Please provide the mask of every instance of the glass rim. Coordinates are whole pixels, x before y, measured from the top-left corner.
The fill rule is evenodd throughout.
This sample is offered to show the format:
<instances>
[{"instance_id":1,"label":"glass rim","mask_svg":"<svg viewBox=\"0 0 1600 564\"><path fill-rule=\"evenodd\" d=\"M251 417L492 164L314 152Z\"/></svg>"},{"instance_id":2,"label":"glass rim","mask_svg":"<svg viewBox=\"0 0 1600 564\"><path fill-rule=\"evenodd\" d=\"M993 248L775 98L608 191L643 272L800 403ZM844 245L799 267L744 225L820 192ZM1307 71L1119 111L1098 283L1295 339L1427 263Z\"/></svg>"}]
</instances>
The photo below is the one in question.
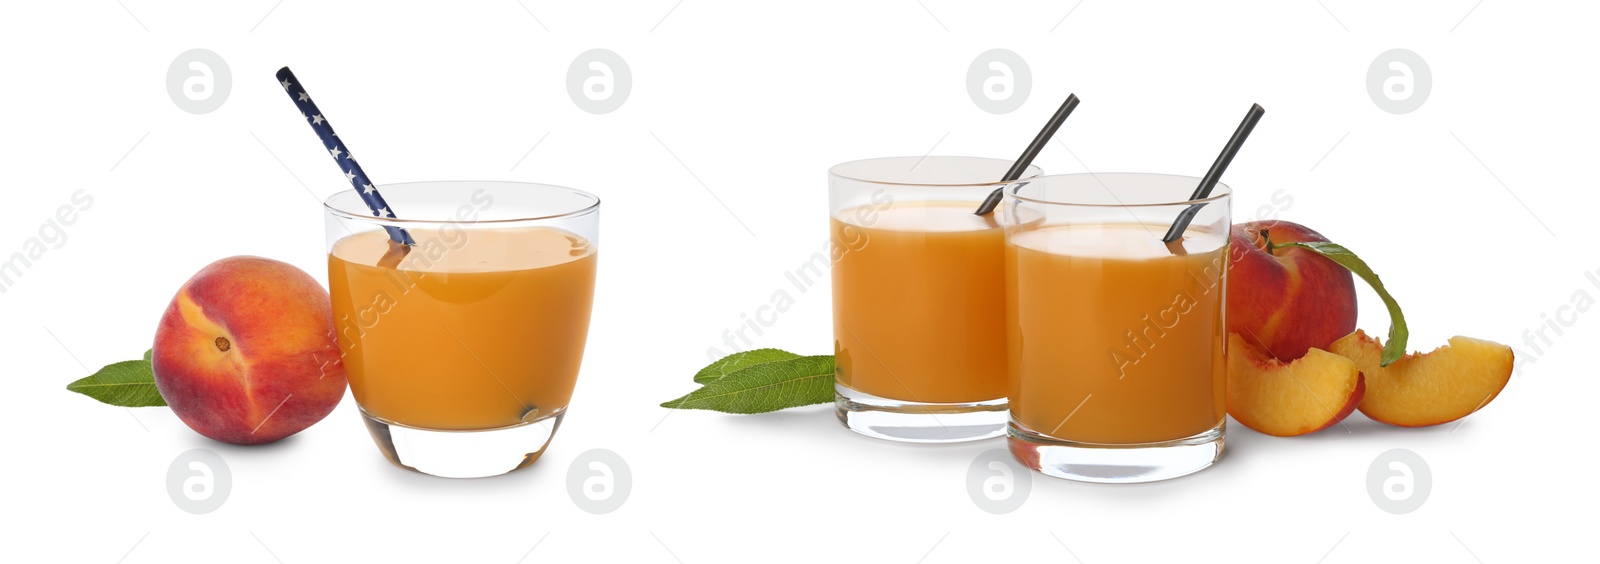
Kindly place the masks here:
<instances>
[{"instance_id":1,"label":"glass rim","mask_svg":"<svg viewBox=\"0 0 1600 564\"><path fill-rule=\"evenodd\" d=\"M840 173L839 169L844 166L877 161L884 161L900 159L919 159L919 162L931 159L968 159L992 161L1005 164L1008 168L1015 161L1000 158L963 155L901 155L893 156L872 157L847 161L835 164L830 167L828 173L830 177L836 177L863 183L894 186L917 186L940 187L1003 187L1017 181L998 180L990 182L909 182L875 179ZM1030 164L1025 171L1036 171L1034 175L1025 177L1031 179L1043 176L1043 169L1035 164Z\"/></svg>"},{"instance_id":2,"label":"glass rim","mask_svg":"<svg viewBox=\"0 0 1600 564\"><path fill-rule=\"evenodd\" d=\"M1158 202L1122 203L1114 191L1098 180L1100 176L1138 176L1182 179L1191 180L1191 184L1198 185L1202 178L1179 174L1136 172L1082 172L1042 175L1027 179L1020 179L1007 184L1005 194L1010 197L1026 202L1050 205L1089 207L1126 208L1185 206L1217 202L1231 197L1233 193L1230 185L1219 181L1214 187L1211 195L1205 198ZM1052 178L1079 177L1092 177L1107 190L1118 203L1099 203L1059 201L1021 195L1016 192L1031 183L1044 181Z\"/></svg>"},{"instance_id":3,"label":"glass rim","mask_svg":"<svg viewBox=\"0 0 1600 564\"><path fill-rule=\"evenodd\" d=\"M536 189L557 189L567 191L588 200L587 205L571 211L547 215L499 219L478 219L473 224L506 224L522 222L574 218L597 212L602 200L597 196L586 191L558 185L519 181L491 180L426 180L374 185L380 192L385 189L430 184L491 184L517 186ZM358 191L353 187L346 190L339 190L322 201L325 212L344 219L364 221L377 224L412 225L451 223L456 222L453 218L441 219L425 219L383 218L364 214L369 212L363 207L363 214L356 214L334 205L334 199ZM356 193L356 199L360 201L360 195Z\"/></svg>"}]
</instances>

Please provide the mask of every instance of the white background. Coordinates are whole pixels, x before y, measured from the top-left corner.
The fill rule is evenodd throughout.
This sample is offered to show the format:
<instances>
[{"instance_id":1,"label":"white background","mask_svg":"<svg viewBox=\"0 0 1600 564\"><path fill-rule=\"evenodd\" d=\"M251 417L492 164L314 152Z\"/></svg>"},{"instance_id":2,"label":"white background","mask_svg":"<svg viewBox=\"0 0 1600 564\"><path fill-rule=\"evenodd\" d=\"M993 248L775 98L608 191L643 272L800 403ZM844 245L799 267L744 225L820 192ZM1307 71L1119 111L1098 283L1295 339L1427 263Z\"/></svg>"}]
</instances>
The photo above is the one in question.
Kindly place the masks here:
<instances>
[{"instance_id":1,"label":"white background","mask_svg":"<svg viewBox=\"0 0 1600 564\"><path fill-rule=\"evenodd\" d=\"M1523 339L1580 291L1600 295L1583 273L1600 269L1592 232L1600 200L1594 174L1596 7L1587 3L1458 0L1422 3L1307 1L1216 3L887 1L782 3L719 1L373 3L85 1L0 5L0 45L6 74L0 155L0 259L20 249L79 188L95 200L54 247L0 296L6 374L3 560L91 562L216 562L619 560L693 564L742 561L972 562L1035 557L1047 561L1502 562L1583 559L1592 535L1581 519L1596 500L1591 434L1600 314L1585 312L1537 355ZM1013 158L1068 91L1085 101L1038 162L1050 173L1135 170L1200 175L1252 101L1269 111L1228 175L1241 221L1279 189L1294 200L1281 214L1354 249L1379 270L1410 316L1413 348L1429 350L1458 333L1517 345L1521 370L1498 400L1458 425L1404 431L1359 416L1312 436L1281 440L1230 425L1227 457L1213 469L1171 482L1117 488L1033 477L1031 497L1013 514L986 514L966 494L968 463L1001 440L942 447L891 444L848 433L825 406L751 417L663 410L656 405L688 391L710 348L769 299L826 239L826 168L837 161L934 152ZM603 197L601 274L589 349L568 420L536 467L500 478L452 482L391 468L372 445L349 397L327 420L279 444L244 449L194 434L163 407L124 412L62 389L99 366L143 353L172 292L205 263L247 253L291 262L325 281L321 198L346 187L271 75L290 64L378 182L448 179L535 180L586 189ZM981 112L966 94L965 73L977 54L998 47L1021 54L1035 78L1026 104L1005 116ZM577 509L565 489L568 464L595 447L616 451L632 467L633 493L617 512L595 516ZM1396 47L1418 52L1433 71L1432 94L1415 113L1383 113L1366 94L1366 70L1378 54ZM633 92L617 112L584 113L566 95L567 65L589 48L612 49L632 67ZM193 447L216 451L233 472L232 494L215 513L181 512L164 488L169 462ZM1415 513L1384 513L1365 491L1369 463L1392 447L1416 451L1432 469L1432 494ZM232 71L232 93L216 112L183 113L165 91L167 66L193 47L216 51ZM756 343L816 355L831 351L827 284L803 292ZM1374 296L1363 289L1361 327L1381 334L1388 322Z\"/></svg>"}]
</instances>

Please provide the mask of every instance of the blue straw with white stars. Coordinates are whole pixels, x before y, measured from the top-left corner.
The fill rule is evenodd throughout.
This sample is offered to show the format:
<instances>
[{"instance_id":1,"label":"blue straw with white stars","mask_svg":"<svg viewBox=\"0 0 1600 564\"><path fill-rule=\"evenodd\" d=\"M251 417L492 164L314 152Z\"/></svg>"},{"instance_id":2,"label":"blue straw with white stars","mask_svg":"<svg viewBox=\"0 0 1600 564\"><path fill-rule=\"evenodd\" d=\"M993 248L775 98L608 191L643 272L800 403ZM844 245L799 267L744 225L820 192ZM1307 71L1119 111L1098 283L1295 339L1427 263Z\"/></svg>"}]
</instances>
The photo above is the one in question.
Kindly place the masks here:
<instances>
[{"instance_id":1,"label":"blue straw with white stars","mask_svg":"<svg viewBox=\"0 0 1600 564\"><path fill-rule=\"evenodd\" d=\"M304 87L288 67L284 67L276 73L277 80L299 109L345 176L375 216L381 218L395 218L386 202L348 150L341 142L328 121L306 92ZM416 244L408 232L401 227L385 226L394 243L410 246Z\"/></svg>"}]
</instances>

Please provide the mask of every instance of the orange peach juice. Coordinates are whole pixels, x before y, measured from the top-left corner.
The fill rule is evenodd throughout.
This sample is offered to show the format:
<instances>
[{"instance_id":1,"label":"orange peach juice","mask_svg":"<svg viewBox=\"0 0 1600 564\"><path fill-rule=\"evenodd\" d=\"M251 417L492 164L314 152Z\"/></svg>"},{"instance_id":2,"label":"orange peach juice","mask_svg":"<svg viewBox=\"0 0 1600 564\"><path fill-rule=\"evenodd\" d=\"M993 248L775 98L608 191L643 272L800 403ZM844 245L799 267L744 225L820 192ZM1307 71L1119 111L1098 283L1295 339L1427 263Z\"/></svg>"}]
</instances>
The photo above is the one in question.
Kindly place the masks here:
<instances>
[{"instance_id":1,"label":"orange peach juice","mask_svg":"<svg viewBox=\"0 0 1600 564\"><path fill-rule=\"evenodd\" d=\"M1183 243L1189 254L1176 255L1159 240L1169 226L1133 224L1088 224L1016 229L1007 240L1004 268L1008 282L1007 312L1010 386L1009 403L1013 422L1039 434L1071 441L1108 444L1132 444L1175 440L1199 434L1220 424L1226 415L1224 293L1227 234L1189 230Z\"/></svg>"},{"instance_id":2,"label":"orange peach juice","mask_svg":"<svg viewBox=\"0 0 1600 564\"><path fill-rule=\"evenodd\" d=\"M957 403L993 400L1006 396L1005 357L1003 231L992 217L974 215L975 202L897 202L890 207L867 213L855 208L840 211L830 220L834 241L862 241L838 258L832 269L837 382L849 388L884 398L929 403Z\"/></svg>"},{"instance_id":3,"label":"orange peach juice","mask_svg":"<svg viewBox=\"0 0 1600 564\"><path fill-rule=\"evenodd\" d=\"M396 266L379 264L389 244L384 230L369 231L337 241L329 255L329 278L337 336L353 395L367 414L390 423L426 429L477 430L507 427L553 415L566 408L575 384L589 324L597 258L586 239L565 231L541 227L496 229L409 229L417 243Z\"/></svg>"}]
</instances>

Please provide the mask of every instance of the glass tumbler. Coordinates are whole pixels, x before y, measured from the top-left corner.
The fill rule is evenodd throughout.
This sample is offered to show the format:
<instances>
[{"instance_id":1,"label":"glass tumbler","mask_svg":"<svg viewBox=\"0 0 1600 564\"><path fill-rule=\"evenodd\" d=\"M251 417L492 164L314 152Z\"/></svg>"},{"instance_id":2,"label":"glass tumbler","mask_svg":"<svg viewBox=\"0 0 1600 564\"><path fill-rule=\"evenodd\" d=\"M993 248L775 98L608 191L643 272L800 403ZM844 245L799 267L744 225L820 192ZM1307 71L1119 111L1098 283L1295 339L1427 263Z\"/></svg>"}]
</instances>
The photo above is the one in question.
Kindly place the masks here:
<instances>
[{"instance_id":1,"label":"glass tumbler","mask_svg":"<svg viewBox=\"0 0 1600 564\"><path fill-rule=\"evenodd\" d=\"M335 332L353 394L367 427L382 453L395 465L440 477L476 477L497 475L528 466L541 455L563 418L577 379L588 332L597 265L599 199L590 194L564 187L514 182L449 181L394 184L377 187L398 217L374 217L354 190L337 193L325 202L330 292L335 316ZM389 232L397 227L411 234L415 246L392 244Z\"/></svg>"},{"instance_id":2,"label":"glass tumbler","mask_svg":"<svg viewBox=\"0 0 1600 564\"><path fill-rule=\"evenodd\" d=\"M1179 477L1211 466L1223 453L1226 415L1226 293L1231 191L1220 183L1207 199L1189 200L1200 179L1183 176L1129 173L1052 175L1019 182L1006 187L1005 272L1010 415L1009 444L1012 454L1027 466L1051 476L1090 482L1144 482ZM1179 239L1170 245L1162 241L1179 217L1193 215Z\"/></svg>"},{"instance_id":3,"label":"glass tumbler","mask_svg":"<svg viewBox=\"0 0 1600 564\"><path fill-rule=\"evenodd\" d=\"M1011 161L978 157L929 156L878 158L841 163L830 170L830 218L837 416L848 429L870 436L897 441L932 443L963 441L999 436L1005 431L1006 413L1003 234L998 212L980 216L973 212L989 194L1000 187ZM1023 177L1038 176L1039 168L1030 166Z\"/></svg>"}]
</instances>

